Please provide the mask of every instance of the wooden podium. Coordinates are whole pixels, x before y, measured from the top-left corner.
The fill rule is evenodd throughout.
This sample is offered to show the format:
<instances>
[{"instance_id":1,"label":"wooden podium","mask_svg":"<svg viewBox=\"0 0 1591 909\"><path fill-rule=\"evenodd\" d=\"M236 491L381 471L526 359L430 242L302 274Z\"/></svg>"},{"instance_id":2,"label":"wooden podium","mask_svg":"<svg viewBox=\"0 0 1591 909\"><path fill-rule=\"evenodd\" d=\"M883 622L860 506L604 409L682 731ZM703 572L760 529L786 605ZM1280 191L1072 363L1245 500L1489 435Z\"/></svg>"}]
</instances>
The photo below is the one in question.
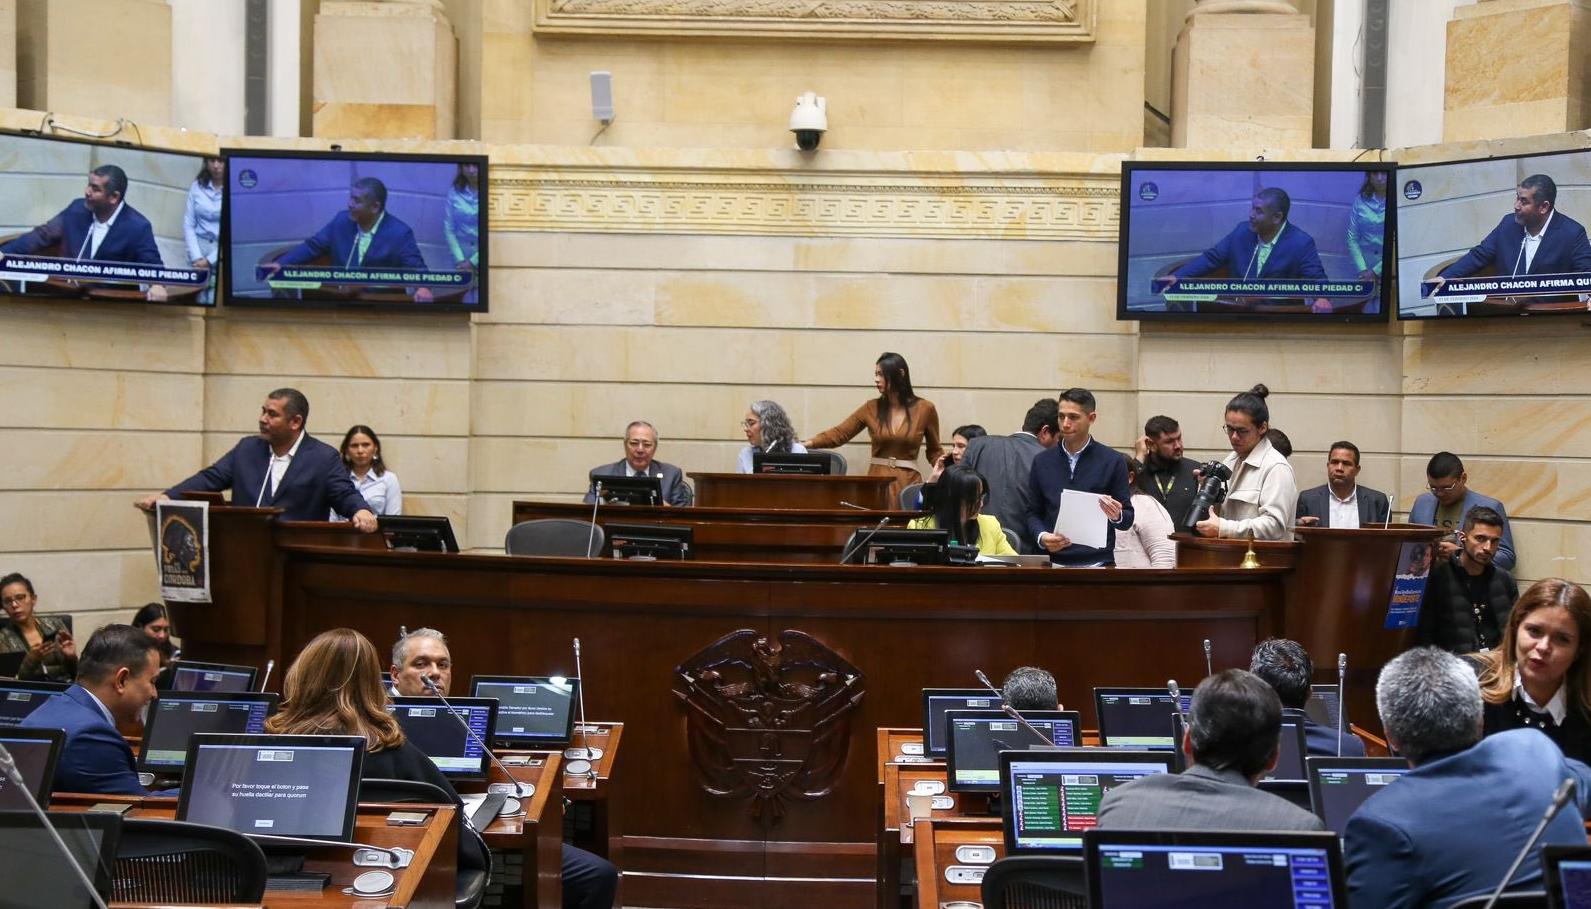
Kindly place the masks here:
<instances>
[{"instance_id":1,"label":"wooden podium","mask_svg":"<svg viewBox=\"0 0 1591 909\"><path fill-rule=\"evenodd\" d=\"M895 478L891 476L710 473L689 473L696 492L695 505L703 507L824 510L845 508L844 502L874 510L895 510L899 504L890 500L889 487Z\"/></svg>"},{"instance_id":2,"label":"wooden podium","mask_svg":"<svg viewBox=\"0 0 1591 909\"><path fill-rule=\"evenodd\" d=\"M1362 727L1380 727L1374 702L1374 685L1381 666L1411 645L1413 629L1387 629L1385 625L1400 556L1405 543L1434 543L1444 531L1428 525L1393 524L1383 527L1352 529L1294 527L1297 542L1257 542L1252 545L1261 567L1290 567L1285 587L1284 626L1287 636L1301 643L1316 660L1315 682L1325 684L1337 683L1336 653L1348 655L1349 716ZM1176 533L1180 567L1240 567L1250 545L1247 540L1211 539Z\"/></svg>"}]
</instances>

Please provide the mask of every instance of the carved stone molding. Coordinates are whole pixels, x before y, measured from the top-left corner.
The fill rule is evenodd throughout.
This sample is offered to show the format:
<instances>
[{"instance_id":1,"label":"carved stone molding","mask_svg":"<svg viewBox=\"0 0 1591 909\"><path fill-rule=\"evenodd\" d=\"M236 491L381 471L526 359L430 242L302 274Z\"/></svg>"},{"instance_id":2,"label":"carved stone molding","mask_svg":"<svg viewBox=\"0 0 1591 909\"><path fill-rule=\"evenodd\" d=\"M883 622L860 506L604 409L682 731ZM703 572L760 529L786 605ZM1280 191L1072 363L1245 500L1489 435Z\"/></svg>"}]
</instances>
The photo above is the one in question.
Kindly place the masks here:
<instances>
[{"instance_id":1,"label":"carved stone molding","mask_svg":"<svg viewBox=\"0 0 1591 909\"><path fill-rule=\"evenodd\" d=\"M674 693L686 711L689 746L699 786L712 796L744 800L752 817L766 827L778 822L790 801L810 801L827 796L839 780L849 748L851 717L865 695L865 680L859 670L817 639L798 631L785 630L774 641L747 628L722 637L675 667Z\"/></svg>"},{"instance_id":2,"label":"carved stone molding","mask_svg":"<svg viewBox=\"0 0 1591 909\"><path fill-rule=\"evenodd\" d=\"M494 167L490 181L490 218L493 231L531 231L909 237L957 239L1115 240L1119 221L1119 179L1109 175L1030 176L959 178L941 175L795 175L778 171L715 179L700 173L554 172L507 164Z\"/></svg>"},{"instance_id":3,"label":"carved stone molding","mask_svg":"<svg viewBox=\"0 0 1591 909\"><path fill-rule=\"evenodd\" d=\"M535 0L535 29L542 34L576 34L757 37L879 40L884 39L934 39L978 42L1087 43L1094 40L1098 0Z\"/></svg>"}]
</instances>

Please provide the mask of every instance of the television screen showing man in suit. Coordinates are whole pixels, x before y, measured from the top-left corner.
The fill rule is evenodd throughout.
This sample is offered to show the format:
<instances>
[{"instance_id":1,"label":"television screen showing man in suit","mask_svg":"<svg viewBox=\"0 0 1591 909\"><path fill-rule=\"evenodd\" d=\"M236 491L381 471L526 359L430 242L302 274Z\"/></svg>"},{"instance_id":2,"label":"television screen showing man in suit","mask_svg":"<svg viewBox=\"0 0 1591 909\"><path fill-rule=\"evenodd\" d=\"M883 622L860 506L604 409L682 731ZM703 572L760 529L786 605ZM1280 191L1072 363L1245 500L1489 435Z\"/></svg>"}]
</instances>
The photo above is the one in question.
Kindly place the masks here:
<instances>
[{"instance_id":1,"label":"television screen showing man in suit","mask_svg":"<svg viewBox=\"0 0 1591 909\"><path fill-rule=\"evenodd\" d=\"M1400 219L1398 263L1400 318L1432 318L1587 312L1591 307L1591 241L1575 213L1584 211L1591 198L1591 153L1581 151L1398 168Z\"/></svg>"},{"instance_id":2,"label":"television screen showing man in suit","mask_svg":"<svg viewBox=\"0 0 1591 909\"><path fill-rule=\"evenodd\" d=\"M88 299L118 302L167 302L207 305L214 300L208 293L215 270L209 260L198 262L188 255L188 235L192 233L190 195L207 172L204 156L34 135L0 134L0 294Z\"/></svg>"},{"instance_id":3,"label":"television screen showing man in suit","mask_svg":"<svg viewBox=\"0 0 1591 909\"><path fill-rule=\"evenodd\" d=\"M480 198L485 185L485 158L394 155L361 155L237 150L228 154L226 203L229 253L238 266L227 275L230 304L287 306L330 305L418 307L430 310L484 311L486 210Z\"/></svg>"},{"instance_id":4,"label":"television screen showing man in suit","mask_svg":"<svg viewBox=\"0 0 1591 909\"><path fill-rule=\"evenodd\" d=\"M1118 317L1130 319L1249 317L1328 317L1344 320L1378 321L1384 319L1382 275L1389 220L1389 169L1384 166L1294 164L1262 166L1147 162L1124 164Z\"/></svg>"}]
</instances>

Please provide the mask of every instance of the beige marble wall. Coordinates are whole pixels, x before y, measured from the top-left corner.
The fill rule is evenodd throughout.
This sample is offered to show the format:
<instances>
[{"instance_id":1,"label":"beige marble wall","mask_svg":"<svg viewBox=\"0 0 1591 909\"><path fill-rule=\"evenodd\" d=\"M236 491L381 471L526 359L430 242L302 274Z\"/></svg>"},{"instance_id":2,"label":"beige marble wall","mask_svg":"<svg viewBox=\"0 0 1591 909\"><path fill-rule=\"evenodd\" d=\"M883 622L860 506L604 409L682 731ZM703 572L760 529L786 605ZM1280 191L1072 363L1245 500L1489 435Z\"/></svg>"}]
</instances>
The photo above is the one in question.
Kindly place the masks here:
<instances>
[{"instance_id":1,"label":"beige marble wall","mask_svg":"<svg viewBox=\"0 0 1591 909\"><path fill-rule=\"evenodd\" d=\"M16 68L17 54L17 17L16 0L0 0L0 107L8 107L16 104L17 74Z\"/></svg>"},{"instance_id":2,"label":"beige marble wall","mask_svg":"<svg viewBox=\"0 0 1591 909\"><path fill-rule=\"evenodd\" d=\"M172 123L172 72L171 7L163 0L15 0L17 13L17 104L27 108L109 119L126 118L145 128ZM104 40L89 43L84 36L109 36Z\"/></svg>"},{"instance_id":3,"label":"beige marble wall","mask_svg":"<svg viewBox=\"0 0 1591 909\"><path fill-rule=\"evenodd\" d=\"M1311 147L1313 134L1315 32L1308 15L1273 13L1198 13L1189 17L1178 39L1173 62L1172 145L1179 148L1220 148L1250 146L1275 149L1305 149Z\"/></svg>"},{"instance_id":4,"label":"beige marble wall","mask_svg":"<svg viewBox=\"0 0 1591 909\"><path fill-rule=\"evenodd\" d=\"M1447 27L1446 83L1443 132L1445 142L1556 133L1591 127L1591 67L1587 61L1586 48L1591 42L1591 10L1580 0L1490 0L1456 8ZM1528 47L1527 54L1507 53L1505 48Z\"/></svg>"},{"instance_id":5,"label":"beige marble wall","mask_svg":"<svg viewBox=\"0 0 1591 909\"><path fill-rule=\"evenodd\" d=\"M356 137L450 139L456 134L458 46L447 12L439 0L326 0L320 4L314 27L313 129L315 137Z\"/></svg>"},{"instance_id":6,"label":"beige marble wall","mask_svg":"<svg viewBox=\"0 0 1591 909\"><path fill-rule=\"evenodd\" d=\"M1093 42L1086 45L1029 46L971 42L913 41L880 42L629 37L572 38L537 34L535 4L521 0L483 0L481 137L492 142L587 146L600 126L590 115L588 73L594 70L612 71L617 117L595 144L626 147L789 148L788 118L797 95L809 89L827 97L830 126L823 149L955 149L1128 151L1140 144L1143 129L1145 12L1143 4L1088 0L1076 6L1097 10Z\"/></svg>"}]
</instances>

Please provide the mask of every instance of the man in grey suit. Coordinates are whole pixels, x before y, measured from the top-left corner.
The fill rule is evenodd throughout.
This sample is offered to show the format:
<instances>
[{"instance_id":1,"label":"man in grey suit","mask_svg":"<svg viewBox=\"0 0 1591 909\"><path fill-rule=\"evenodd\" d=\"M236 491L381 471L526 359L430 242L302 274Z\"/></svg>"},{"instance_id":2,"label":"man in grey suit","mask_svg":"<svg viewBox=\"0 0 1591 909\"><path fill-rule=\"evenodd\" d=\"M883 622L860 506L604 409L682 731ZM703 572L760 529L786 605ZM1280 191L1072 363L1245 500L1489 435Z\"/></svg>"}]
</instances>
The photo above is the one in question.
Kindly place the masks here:
<instances>
[{"instance_id":1,"label":"man in grey suit","mask_svg":"<svg viewBox=\"0 0 1591 909\"><path fill-rule=\"evenodd\" d=\"M1276 691L1258 676L1244 670L1228 669L1206 678L1193 693L1182 747L1192 763L1183 773L1146 776L1108 791L1100 803L1097 825L1102 829L1135 830L1213 830L1316 831L1324 829L1321 819L1275 795L1258 790L1254 785L1278 764L1282 706Z\"/></svg>"},{"instance_id":2,"label":"man in grey suit","mask_svg":"<svg viewBox=\"0 0 1591 909\"><path fill-rule=\"evenodd\" d=\"M1360 451L1351 441L1339 441L1332 444L1328 454L1328 483L1300 492L1296 512L1296 523L1300 526L1316 526L1340 529L1354 529L1384 524L1388 520L1390 505L1387 495L1380 491L1358 485L1356 479L1360 471Z\"/></svg>"},{"instance_id":3,"label":"man in grey suit","mask_svg":"<svg viewBox=\"0 0 1591 909\"><path fill-rule=\"evenodd\" d=\"M1030 494L1029 478L1033 461L1040 451L1053 447L1059 440L1058 401L1052 397L1037 401L1028 411L1021 431L1005 437L984 436L971 440L962 458L962 463L978 471L987 482L987 501L983 510L999 519L1002 527L1015 530L1021 538L1019 551L1025 554L1039 554L1034 540L1026 538L1025 531Z\"/></svg>"},{"instance_id":4,"label":"man in grey suit","mask_svg":"<svg viewBox=\"0 0 1591 909\"><path fill-rule=\"evenodd\" d=\"M658 443L657 432L651 424L644 421L632 421L626 428L624 443L626 457L618 462L593 468L590 472L591 479L605 476L622 477L655 477L661 481L661 495L664 505L688 506L693 503L693 492L684 479L682 471L676 466L655 460ZM584 498L585 503L592 504L595 500L595 486L593 482Z\"/></svg>"}]
</instances>

